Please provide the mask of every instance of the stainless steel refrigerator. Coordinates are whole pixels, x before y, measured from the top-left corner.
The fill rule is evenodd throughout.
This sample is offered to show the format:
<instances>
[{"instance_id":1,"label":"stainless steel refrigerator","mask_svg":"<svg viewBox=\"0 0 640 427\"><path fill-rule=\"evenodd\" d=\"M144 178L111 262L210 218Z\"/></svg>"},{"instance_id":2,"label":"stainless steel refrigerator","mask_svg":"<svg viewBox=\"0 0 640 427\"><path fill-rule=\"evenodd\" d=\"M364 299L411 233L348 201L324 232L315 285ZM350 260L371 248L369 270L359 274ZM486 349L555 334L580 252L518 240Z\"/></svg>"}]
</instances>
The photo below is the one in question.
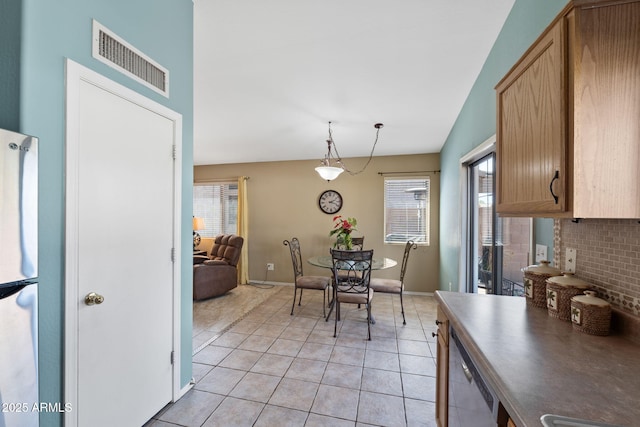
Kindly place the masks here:
<instances>
[{"instance_id":1,"label":"stainless steel refrigerator","mask_svg":"<svg viewBox=\"0 0 640 427\"><path fill-rule=\"evenodd\" d=\"M38 299L37 292L38 270L38 138L0 129L0 412L0 427L15 427L37 426L39 422L38 375Z\"/></svg>"}]
</instances>

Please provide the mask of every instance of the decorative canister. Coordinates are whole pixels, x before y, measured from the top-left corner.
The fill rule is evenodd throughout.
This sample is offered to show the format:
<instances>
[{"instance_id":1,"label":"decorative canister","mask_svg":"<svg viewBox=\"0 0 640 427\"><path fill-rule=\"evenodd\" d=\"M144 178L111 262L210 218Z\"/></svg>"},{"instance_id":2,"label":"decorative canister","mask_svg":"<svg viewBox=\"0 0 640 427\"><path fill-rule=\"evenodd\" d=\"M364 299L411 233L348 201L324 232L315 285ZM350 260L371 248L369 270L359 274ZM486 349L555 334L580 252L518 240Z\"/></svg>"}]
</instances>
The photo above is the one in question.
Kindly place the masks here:
<instances>
[{"instance_id":1,"label":"decorative canister","mask_svg":"<svg viewBox=\"0 0 640 427\"><path fill-rule=\"evenodd\" d=\"M605 336L609 334L611 318L611 307L608 302L598 297L595 291L584 291L584 295L577 295L571 298L571 319L574 329L589 334L594 335Z\"/></svg>"},{"instance_id":2,"label":"decorative canister","mask_svg":"<svg viewBox=\"0 0 640 427\"><path fill-rule=\"evenodd\" d=\"M533 265L523 268L522 270L524 274L524 282L526 302L528 306L532 306L540 308L547 308L546 293L546 280L551 277L555 276L559 276L562 274L560 270L550 266L550 262L545 260L546 261L540 261L540 265Z\"/></svg>"},{"instance_id":3,"label":"decorative canister","mask_svg":"<svg viewBox=\"0 0 640 427\"><path fill-rule=\"evenodd\" d=\"M577 295L583 294L584 290L589 290L592 286L588 283L578 278L574 277L572 273L563 273L563 275L548 278L546 282L546 294L547 308L549 316L568 321L570 320L571 298Z\"/></svg>"}]
</instances>

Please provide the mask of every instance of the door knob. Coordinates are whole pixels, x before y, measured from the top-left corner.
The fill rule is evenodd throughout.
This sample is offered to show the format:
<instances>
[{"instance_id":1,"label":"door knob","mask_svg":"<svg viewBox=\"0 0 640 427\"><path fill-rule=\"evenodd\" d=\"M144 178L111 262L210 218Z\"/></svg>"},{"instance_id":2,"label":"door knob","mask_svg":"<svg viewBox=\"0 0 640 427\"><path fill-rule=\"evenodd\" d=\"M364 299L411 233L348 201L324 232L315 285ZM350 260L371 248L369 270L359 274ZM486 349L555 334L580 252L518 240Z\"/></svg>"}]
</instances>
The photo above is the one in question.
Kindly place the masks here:
<instances>
[{"instance_id":1,"label":"door knob","mask_svg":"<svg viewBox=\"0 0 640 427\"><path fill-rule=\"evenodd\" d=\"M84 300L86 305L94 305L103 303L104 299L104 297L94 292L90 292L92 293L87 294Z\"/></svg>"}]
</instances>

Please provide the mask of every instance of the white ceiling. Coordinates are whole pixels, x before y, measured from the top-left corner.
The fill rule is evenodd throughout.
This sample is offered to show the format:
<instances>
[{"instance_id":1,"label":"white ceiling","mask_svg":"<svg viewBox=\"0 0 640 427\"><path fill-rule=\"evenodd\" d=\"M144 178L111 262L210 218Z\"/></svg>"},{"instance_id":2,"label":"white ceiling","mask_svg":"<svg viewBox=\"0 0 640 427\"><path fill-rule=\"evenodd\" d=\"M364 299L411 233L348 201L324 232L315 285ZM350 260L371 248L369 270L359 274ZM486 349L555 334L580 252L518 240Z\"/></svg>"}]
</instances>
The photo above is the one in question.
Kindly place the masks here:
<instances>
[{"instance_id":1,"label":"white ceiling","mask_svg":"<svg viewBox=\"0 0 640 427\"><path fill-rule=\"evenodd\" d=\"M375 136L374 123L384 123L374 155L385 155L439 152L515 0L194 0L194 161L196 165L287 160L320 159L326 154L327 122L332 121L333 138L342 157L368 156Z\"/></svg>"}]
</instances>

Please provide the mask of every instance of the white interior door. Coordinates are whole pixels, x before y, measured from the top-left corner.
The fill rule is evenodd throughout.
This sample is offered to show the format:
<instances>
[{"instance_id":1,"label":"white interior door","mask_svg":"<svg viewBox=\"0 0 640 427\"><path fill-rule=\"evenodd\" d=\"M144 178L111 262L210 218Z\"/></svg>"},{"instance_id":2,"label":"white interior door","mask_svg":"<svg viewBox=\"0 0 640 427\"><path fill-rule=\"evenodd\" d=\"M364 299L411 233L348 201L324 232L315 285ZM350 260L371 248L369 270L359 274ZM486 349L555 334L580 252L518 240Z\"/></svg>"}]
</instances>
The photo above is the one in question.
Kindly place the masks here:
<instances>
[{"instance_id":1,"label":"white interior door","mask_svg":"<svg viewBox=\"0 0 640 427\"><path fill-rule=\"evenodd\" d=\"M67 159L67 284L67 307L71 318L66 327L66 334L77 334L67 342L67 349L76 355L65 354L67 370L75 362L76 377L67 378L72 384L65 384L67 397L75 404L70 422L82 426L140 426L173 399L174 371L175 289L174 244L176 224L174 147L176 121L130 98L128 91L80 78L75 89L68 93L68 103L77 103L77 129L68 128ZM92 301L85 300L91 292L99 296Z\"/></svg>"}]
</instances>

